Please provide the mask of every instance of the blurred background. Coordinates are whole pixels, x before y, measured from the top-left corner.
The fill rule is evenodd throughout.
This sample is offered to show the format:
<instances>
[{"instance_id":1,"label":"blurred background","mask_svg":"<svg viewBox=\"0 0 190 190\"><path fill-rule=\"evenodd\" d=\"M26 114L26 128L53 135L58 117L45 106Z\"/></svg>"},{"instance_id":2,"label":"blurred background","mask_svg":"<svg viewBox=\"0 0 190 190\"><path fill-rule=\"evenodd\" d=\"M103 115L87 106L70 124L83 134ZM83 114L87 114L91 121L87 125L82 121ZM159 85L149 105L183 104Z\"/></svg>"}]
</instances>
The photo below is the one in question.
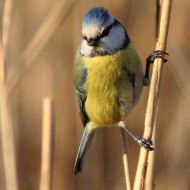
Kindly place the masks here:
<instances>
[{"instance_id":1,"label":"blurred background","mask_svg":"<svg viewBox=\"0 0 190 190\"><path fill-rule=\"evenodd\" d=\"M126 28L145 66L145 58L155 49L155 14L156 8L155 1L149 0L86 0L40 0L36 1L28 0L16 0L12 5L10 27L6 56L6 67L8 83L10 89L9 102L14 130L19 190L36 190L39 186L41 160L42 100L45 95L49 95L53 97L55 104L55 147L53 177L53 190L60 190L64 189L69 190L120 190L125 189L125 183L119 129L102 129L97 131L86 161L83 173L73 178L73 168L76 154L83 131L74 96L72 72L74 57L81 40L81 22L84 15L91 7L102 6L108 9ZM158 114L158 125L156 146L155 189L186 190L190 188L190 151L189 147L190 141L190 62L190 45L189 41L190 27L189 23L190 17L190 0L179 1L174 0L173 3L167 47L167 51L170 55L169 60L165 65L162 77ZM139 136L143 134L144 121L149 88L145 87L140 101L127 120L128 127ZM135 174L139 153L139 146L127 137L128 142L130 170L132 182L134 181ZM0 190L5 188L2 158L2 153L0 150ZM3 8L6 0L1 0L0 5L0 22L2 27Z\"/></svg>"}]
</instances>

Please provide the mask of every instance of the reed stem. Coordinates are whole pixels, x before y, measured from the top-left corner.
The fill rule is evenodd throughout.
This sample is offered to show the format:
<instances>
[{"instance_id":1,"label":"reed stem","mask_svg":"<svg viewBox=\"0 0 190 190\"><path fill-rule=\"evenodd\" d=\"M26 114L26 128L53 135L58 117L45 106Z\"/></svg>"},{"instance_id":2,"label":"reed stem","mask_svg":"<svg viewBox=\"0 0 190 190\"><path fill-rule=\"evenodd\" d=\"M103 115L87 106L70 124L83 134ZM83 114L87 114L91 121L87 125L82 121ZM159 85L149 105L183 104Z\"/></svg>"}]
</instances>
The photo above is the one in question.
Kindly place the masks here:
<instances>
[{"instance_id":1,"label":"reed stem","mask_svg":"<svg viewBox=\"0 0 190 190\"><path fill-rule=\"evenodd\" d=\"M132 189L131 186L130 174L129 169L128 154L127 147L127 143L125 135L125 130L122 128L120 128L121 143L123 151L123 160L124 168L125 176L126 186L127 190L131 190Z\"/></svg>"},{"instance_id":2,"label":"reed stem","mask_svg":"<svg viewBox=\"0 0 190 190\"><path fill-rule=\"evenodd\" d=\"M161 58L157 58L154 62L152 77L151 82L149 95L146 113L145 119L144 138L149 139L151 139L152 135L153 125L154 125L155 115L157 107L158 98L159 94L161 77L163 66L163 59ZM169 24L172 1L173 0L164 0L163 3L161 18L160 24L160 28L158 41L156 45L156 50L160 50L165 51ZM141 147L140 152L139 160L136 173L134 185L134 190L139 190L143 188L144 181L146 173L147 162L148 156L148 152L146 149L142 148Z\"/></svg>"},{"instance_id":3,"label":"reed stem","mask_svg":"<svg viewBox=\"0 0 190 190\"><path fill-rule=\"evenodd\" d=\"M42 143L41 162L41 171L40 186L40 190L51 190L52 188L52 184L53 168L53 164L54 144L54 117L53 102L52 98L48 97L45 97L43 100L43 112L42 131Z\"/></svg>"}]
</instances>

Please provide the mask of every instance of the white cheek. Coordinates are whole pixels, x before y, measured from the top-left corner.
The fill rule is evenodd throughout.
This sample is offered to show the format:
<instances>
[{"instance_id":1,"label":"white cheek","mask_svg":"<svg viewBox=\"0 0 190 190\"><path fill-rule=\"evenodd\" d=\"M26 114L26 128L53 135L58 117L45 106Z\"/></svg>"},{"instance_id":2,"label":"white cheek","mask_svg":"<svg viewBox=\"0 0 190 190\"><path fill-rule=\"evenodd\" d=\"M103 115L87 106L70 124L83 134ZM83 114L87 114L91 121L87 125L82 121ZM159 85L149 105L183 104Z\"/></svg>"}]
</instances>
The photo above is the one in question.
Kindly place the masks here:
<instances>
[{"instance_id":1,"label":"white cheek","mask_svg":"<svg viewBox=\"0 0 190 190\"><path fill-rule=\"evenodd\" d=\"M81 46L81 50L80 48L81 53L85 56L89 56L91 53L93 49L93 47L88 45L86 41L87 40L83 40Z\"/></svg>"},{"instance_id":2,"label":"white cheek","mask_svg":"<svg viewBox=\"0 0 190 190\"><path fill-rule=\"evenodd\" d=\"M125 41L125 32L123 28L121 27L123 26L118 25L118 26L113 28L110 32L108 36L107 36L102 39L101 40L100 46L99 47L103 50L109 51L113 51L118 49L122 47Z\"/></svg>"}]
</instances>

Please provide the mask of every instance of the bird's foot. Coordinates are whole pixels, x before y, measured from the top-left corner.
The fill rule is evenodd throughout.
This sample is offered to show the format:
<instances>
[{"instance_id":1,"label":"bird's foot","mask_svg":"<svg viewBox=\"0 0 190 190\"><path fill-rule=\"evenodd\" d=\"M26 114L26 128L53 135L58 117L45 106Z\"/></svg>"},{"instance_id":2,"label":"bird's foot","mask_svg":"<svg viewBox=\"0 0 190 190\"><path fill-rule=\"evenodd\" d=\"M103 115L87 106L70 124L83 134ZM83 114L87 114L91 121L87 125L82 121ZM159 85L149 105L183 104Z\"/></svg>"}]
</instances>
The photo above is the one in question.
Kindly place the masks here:
<instances>
[{"instance_id":1,"label":"bird's foot","mask_svg":"<svg viewBox=\"0 0 190 190\"><path fill-rule=\"evenodd\" d=\"M150 64L154 63L154 60L157 58L161 58L165 64L166 61L167 63L167 59L164 58L164 55L170 55L166 52L161 50L158 50L154 51L150 54L146 60L146 66L145 75L143 81L143 85L145 86L149 86L150 82L149 73Z\"/></svg>"},{"instance_id":2,"label":"bird's foot","mask_svg":"<svg viewBox=\"0 0 190 190\"><path fill-rule=\"evenodd\" d=\"M162 58L164 63L167 62L167 59L164 58L164 55L170 55L166 52L161 50L156 50L154 51L150 54L146 60L146 62L150 64L154 63L154 60L157 58Z\"/></svg>"},{"instance_id":3,"label":"bird's foot","mask_svg":"<svg viewBox=\"0 0 190 190\"><path fill-rule=\"evenodd\" d=\"M145 86L149 86L150 84L150 78L148 77L144 77L143 82L144 87Z\"/></svg>"},{"instance_id":4,"label":"bird's foot","mask_svg":"<svg viewBox=\"0 0 190 190\"><path fill-rule=\"evenodd\" d=\"M150 151L154 150L153 146L152 148L153 142L150 140L144 139L143 137L138 136L136 142L142 147Z\"/></svg>"}]
</instances>

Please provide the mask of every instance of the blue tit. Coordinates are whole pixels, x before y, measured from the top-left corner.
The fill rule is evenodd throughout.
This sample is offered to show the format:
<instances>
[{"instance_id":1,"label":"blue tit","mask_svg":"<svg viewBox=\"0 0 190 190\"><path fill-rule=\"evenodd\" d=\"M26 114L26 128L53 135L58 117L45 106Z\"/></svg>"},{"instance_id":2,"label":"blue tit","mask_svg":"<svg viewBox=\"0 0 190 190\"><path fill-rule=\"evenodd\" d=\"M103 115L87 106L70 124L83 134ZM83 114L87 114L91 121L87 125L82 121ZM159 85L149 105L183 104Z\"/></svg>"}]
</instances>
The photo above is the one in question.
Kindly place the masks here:
<instances>
[{"instance_id":1,"label":"blue tit","mask_svg":"<svg viewBox=\"0 0 190 190\"><path fill-rule=\"evenodd\" d=\"M93 8L88 11L83 18L82 25L82 36L83 38L80 46L76 54L74 62L74 80L76 97L80 112L81 119L84 126L84 131L77 155L74 168L74 175L82 171L85 156L92 141L96 129L104 127L111 127L113 126L125 128L134 139L142 146L150 150L151 143L142 138L139 138L131 133L125 126L124 120L139 100L143 88L144 74L142 64L138 55L132 44L127 32L122 24L118 20L108 13L106 9L100 7L98 8Z\"/></svg>"}]
</instances>

